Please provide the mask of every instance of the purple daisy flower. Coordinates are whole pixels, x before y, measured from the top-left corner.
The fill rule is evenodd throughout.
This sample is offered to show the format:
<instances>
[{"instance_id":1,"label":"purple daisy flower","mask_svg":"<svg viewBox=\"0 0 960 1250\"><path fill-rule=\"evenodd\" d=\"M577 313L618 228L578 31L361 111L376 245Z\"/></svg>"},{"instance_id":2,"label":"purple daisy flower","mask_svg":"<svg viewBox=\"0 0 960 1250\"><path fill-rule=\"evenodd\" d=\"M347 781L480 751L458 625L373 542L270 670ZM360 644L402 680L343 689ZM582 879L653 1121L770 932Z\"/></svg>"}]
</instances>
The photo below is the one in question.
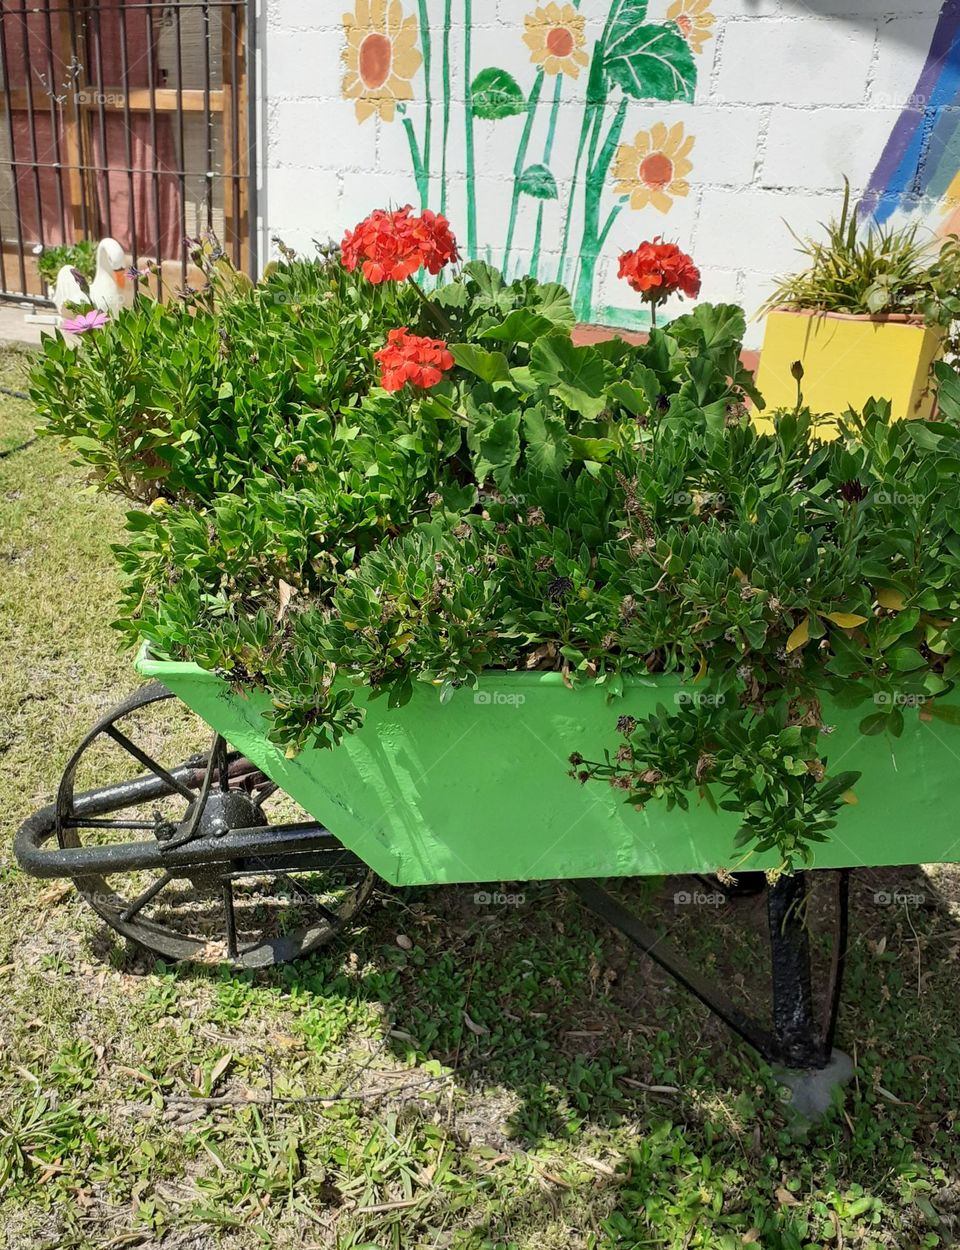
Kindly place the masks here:
<instances>
[{"instance_id":1,"label":"purple daisy flower","mask_svg":"<svg viewBox=\"0 0 960 1250\"><path fill-rule=\"evenodd\" d=\"M92 310L63 321L61 327L63 331L77 335L83 334L91 330L101 328L109 319L108 313L97 310Z\"/></svg>"}]
</instances>

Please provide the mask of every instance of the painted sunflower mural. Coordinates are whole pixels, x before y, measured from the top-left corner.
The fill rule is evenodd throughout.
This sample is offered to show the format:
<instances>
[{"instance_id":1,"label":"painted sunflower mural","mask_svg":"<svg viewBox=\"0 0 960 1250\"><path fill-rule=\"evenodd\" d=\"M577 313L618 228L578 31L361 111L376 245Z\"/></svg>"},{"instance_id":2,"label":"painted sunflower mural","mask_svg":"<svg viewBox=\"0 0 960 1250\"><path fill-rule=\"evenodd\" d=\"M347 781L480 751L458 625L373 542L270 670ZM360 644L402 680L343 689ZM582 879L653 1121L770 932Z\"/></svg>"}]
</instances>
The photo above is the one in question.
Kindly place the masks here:
<instances>
[{"instance_id":1,"label":"painted sunflower mural","mask_svg":"<svg viewBox=\"0 0 960 1250\"><path fill-rule=\"evenodd\" d=\"M359 123L375 115L385 122L402 120L421 206L446 211L449 189L456 184L466 199L465 257L493 260L511 278L525 273L571 286L578 317L588 320L594 312L597 265L615 221L622 211L665 214L688 193L695 139L679 121L669 126L661 119L624 141L624 131L634 102L693 102L697 80L697 58L713 35L711 0L672 0L652 19L647 0L595 0L602 23L588 24L582 0L549 0L518 11L516 27L503 27L502 40L515 39L530 77L495 64L477 67L473 62L474 0L355 0L355 8L343 15L343 96L352 102ZM513 118L517 119L511 132L512 159L503 250L498 255L488 239L480 240L476 144L479 131ZM555 171L557 152L574 153L573 171L560 180ZM490 130L483 136L492 150L502 150ZM451 34L455 24L463 34L454 50ZM406 107L417 96L416 112ZM517 55L504 58L516 67Z\"/></svg>"},{"instance_id":2,"label":"painted sunflower mural","mask_svg":"<svg viewBox=\"0 0 960 1250\"><path fill-rule=\"evenodd\" d=\"M615 193L628 199L630 209L639 210L651 206L666 214L672 207L674 198L688 196L689 186L686 178L694 166L688 158L694 144L694 137L686 135L683 124L679 122L669 128L663 123L657 123L648 131L639 131L632 142L618 147L613 172Z\"/></svg>"},{"instance_id":3,"label":"painted sunflower mural","mask_svg":"<svg viewBox=\"0 0 960 1250\"><path fill-rule=\"evenodd\" d=\"M711 28L715 23L715 17L710 10L710 0L675 0L666 11L667 20L674 22L695 53L701 52L709 39L713 37Z\"/></svg>"},{"instance_id":4,"label":"painted sunflower mural","mask_svg":"<svg viewBox=\"0 0 960 1250\"><path fill-rule=\"evenodd\" d=\"M585 18L577 12L572 4L559 5L551 2L547 6L536 9L524 19L525 32L522 39L530 49L532 62L542 67L545 74L549 76L564 74L576 79L581 69L590 63L586 51Z\"/></svg>"},{"instance_id":5,"label":"painted sunflower mural","mask_svg":"<svg viewBox=\"0 0 960 1250\"><path fill-rule=\"evenodd\" d=\"M362 123L376 113L385 122L393 121L398 102L411 100L413 96L412 80L420 69L423 59L418 47L418 29L416 16L405 16L401 0L356 0L355 10L342 15L346 42L342 55L345 71L342 83L343 97L354 101L357 121Z\"/></svg>"}]
</instances>

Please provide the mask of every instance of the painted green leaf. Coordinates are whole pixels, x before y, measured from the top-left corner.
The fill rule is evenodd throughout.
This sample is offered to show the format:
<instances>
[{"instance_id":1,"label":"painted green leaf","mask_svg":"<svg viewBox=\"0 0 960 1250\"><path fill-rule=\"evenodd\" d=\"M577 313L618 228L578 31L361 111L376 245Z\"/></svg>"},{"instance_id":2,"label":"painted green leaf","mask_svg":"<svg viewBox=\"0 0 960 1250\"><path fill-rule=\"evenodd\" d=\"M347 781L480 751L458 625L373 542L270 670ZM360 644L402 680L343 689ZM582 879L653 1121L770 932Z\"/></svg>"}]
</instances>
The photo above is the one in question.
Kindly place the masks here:
<instances>
[{"instance_id":1,"label":"painted green leaf","mask_svg":"<svg viewBox=\"0 0 960 1250\"><path fill-rule=\"evenodd\" d=\"M476 117L485 120L496 120L520 114L526 109L526 101L522 90L514 78L505 70L493 66L479 72L473 81L472 90L473 109Z\"/></svg>"},{"instance_id":2,"label":"painted green leaf","mask_svg":"<svg viewBox=\"0 0 960 1250\"><path fill-rule=\"evenodd\" d=\"M558 189L554 175L546 165L540 164L534 164L527 167L521 175L518 184L518 188L520 192L541 200L554 200L558 198Z\"/></svg>"},{"instance_id":3,"label":"painted green leaf","mask_svg":"<svg viewBox=\"0 0 960 1250\"><path fill-rule=\"evenodd\" d=\"M612 0L607 19L606 46L608 52L617 49L624 40L639 26L645 22L647 11L647 0Z\"/></svg>"},{"instance_id":4,"label":"painted green leaf","mask_svg":"<svg viewBox=\"0 0 960 1250\"><path fill-rule=\"evenodd\" d=\"M627 95L639 100L650 99L693 102L697 73L693 54L690 46L675 26L649 24L623 28L616 39L608 40L603 64L609 76Z\"/></svg>"}]
</instances>

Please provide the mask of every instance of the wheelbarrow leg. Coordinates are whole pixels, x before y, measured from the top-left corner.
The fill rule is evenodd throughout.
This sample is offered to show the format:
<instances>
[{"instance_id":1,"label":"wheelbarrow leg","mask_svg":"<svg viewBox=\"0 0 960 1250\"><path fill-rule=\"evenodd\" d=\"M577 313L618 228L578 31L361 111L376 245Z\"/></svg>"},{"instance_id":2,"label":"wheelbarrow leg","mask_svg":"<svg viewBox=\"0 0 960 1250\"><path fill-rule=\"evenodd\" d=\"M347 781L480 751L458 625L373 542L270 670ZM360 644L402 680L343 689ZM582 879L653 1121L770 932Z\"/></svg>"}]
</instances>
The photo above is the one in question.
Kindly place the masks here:
<instances>
[{"instance_id":1,"label":"wheelbarrow leg","mask_svg":"<svg viewBox=\"0 0 960 1250\"><path fill-rule=\"evenodd\" d=\"M814 1019L809 936L806 921L807 889L805 872L781 876L768 890L767 906L771 953L773 1024L781 1059L787 1066L801 1068L818 1068L826 1065L825 1042Z\"/></svg>"},{"instance_id":2,"label":"wheelbarrow leg","mask_svg":"<svg viewBox=\"0 0 960 1250\"><path fill-rule=\"evenodd\" d=\"M805 872L780 877L768 892L768 918L771 952L773 1026L781 1065L775 1069L779 1082L790 1092L789 1099L794 1109L807 1120L817 1119L830 1107L834 1092L851 1078L854 1064L846 1054L832 1048L845 960L849 871L844 869L838 878L836 927L831 978L825 993L825 1011L822 1024L816 1021L812 988L809 931L805 920L808 896Z\"/></svg>"},{"instance_id":3,"label":"wheelbarrow leg","mask_svg":"<svg viewBox=\"0 0 960 1250\"><path fill-rule=\"evenodd\" d=\"M712 984L656 930L644 923L594 880L573 881L568 884L590 910L616 928L772 1064L779 1082L785 1087L785 1098L806 1121L816 1119L830 1107L834 1092L851 1078L854 1066L848 1056L833 1047L845 959L848 929L849 870L838 872L836 922L831 977L823 995L823 1016L817 1021L812 986L810 941L807 923L807 877L803 872L781 877L768 890L767 910L771 950L772 1028L752 1018L731 1003L721 988Z\"/></svg>"}]
</instances>

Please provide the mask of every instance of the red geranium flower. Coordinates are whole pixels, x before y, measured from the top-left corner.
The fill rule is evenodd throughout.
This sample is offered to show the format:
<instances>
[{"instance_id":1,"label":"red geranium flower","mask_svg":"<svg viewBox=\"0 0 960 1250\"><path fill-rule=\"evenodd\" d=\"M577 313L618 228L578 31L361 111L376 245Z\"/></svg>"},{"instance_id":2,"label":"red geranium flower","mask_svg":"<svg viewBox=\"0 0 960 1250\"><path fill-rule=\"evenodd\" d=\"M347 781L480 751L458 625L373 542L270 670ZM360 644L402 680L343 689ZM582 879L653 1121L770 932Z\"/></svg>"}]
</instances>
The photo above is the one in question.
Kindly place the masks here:
<instances>
[{"instance_id":1,"label":"red geranium flower","mask_svg":"<svg viewBox=\"0 0 960 1250\"><path fill-rule=\"evenodd\" d=\"M413 216L410 205L395 211L376 210L343 237L340 254L345 268L352 273L360 263L366 278L376 285L388 280L401 281L416 273L421 267L436 275L447 264L458 259L457 245L446 217L425 209L419 217Z\"/></svg>"},{"instance_id":2,"label":"red geranium flower","mask_svg":"<svg viewBox=\"0 0 960 1250\"><path fill-rule=\"evenodd\" d=\"M398 391L408 383L418 388L425 389L435 386L442 380L443 373L454 366L454 359L444 341L410 334L406 327L390 330L386 346L376 353L374 357L381 366L381 386L388 391Z\"/></svg>"},{"instance_id":3,"label":"red geranium flower","mask_svg":"<svg viewBox=\"0 0 960 1250\"><path fill-rule=\"evenodd\" d=\"M691 257L680 250L676 244L664 243L658 235L652 242L642 242L636 250L623 253L620 258L619 273L642 298L652 303L659 303L677 291L691 298L698 297L701 286L701 275Z\"/></svg>"}]
</instances>

